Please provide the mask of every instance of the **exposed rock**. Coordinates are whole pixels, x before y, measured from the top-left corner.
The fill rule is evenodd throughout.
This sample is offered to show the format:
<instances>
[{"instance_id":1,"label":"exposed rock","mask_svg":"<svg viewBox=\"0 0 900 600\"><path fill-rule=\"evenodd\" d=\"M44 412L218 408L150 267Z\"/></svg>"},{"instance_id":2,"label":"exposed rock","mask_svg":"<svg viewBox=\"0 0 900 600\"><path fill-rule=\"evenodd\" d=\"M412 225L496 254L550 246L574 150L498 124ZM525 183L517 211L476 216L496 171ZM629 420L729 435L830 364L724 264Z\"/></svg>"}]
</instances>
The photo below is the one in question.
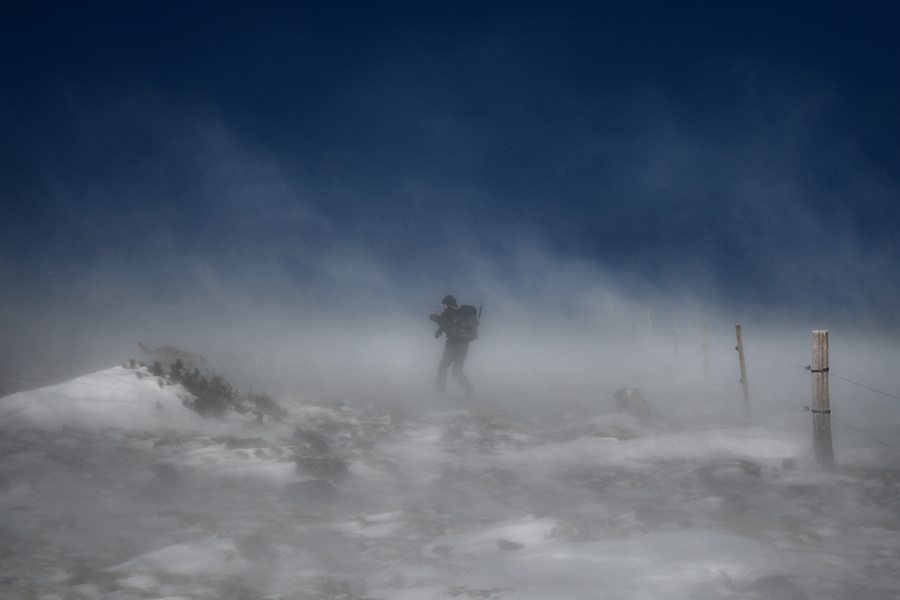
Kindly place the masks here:
<instances>
[{"instance_id":1,"label":"exposed rock","mask_svg":"<svg viewBox=\"0 0 900 600\"><path fill-rule=\"evenodd\" d=\"M641 421L646 421L650 419L651 413L648 405L638 389L629 388L625 387L618 390L614 393L615 405L617 411L630 414Z\"/></svg>"},{"instance_id":2,"label":"exposed rock","mask_svg":"<svg viewBox=\"0 0 900 600\"><path fill-rule=\"evenodd\" d=\"M503 539L497 539L498 548L502 550L509 551L514 551L522 549L525 545L518 543Z\"/></svg>"},{"instance_id":3,"label":"exposed rock","mask_svg":"<svg viewBox=\"0 0 900 600\"><path fill-rule=\"evenodd\" d=\"M318 432L306 429L296 429L292 437L296 440L306 444L315 452L321 454L329 454L331 451L331 447L326 437Z\"/></svg>"}]
</instances>

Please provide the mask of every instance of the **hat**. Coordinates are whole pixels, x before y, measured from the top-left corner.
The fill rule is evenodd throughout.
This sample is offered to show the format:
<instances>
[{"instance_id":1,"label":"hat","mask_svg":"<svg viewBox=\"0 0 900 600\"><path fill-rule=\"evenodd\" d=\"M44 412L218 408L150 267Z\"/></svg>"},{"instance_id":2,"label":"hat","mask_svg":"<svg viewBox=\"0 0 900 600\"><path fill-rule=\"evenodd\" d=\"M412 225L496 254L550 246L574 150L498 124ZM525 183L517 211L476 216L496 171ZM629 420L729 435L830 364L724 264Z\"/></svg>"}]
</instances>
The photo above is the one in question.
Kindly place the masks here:
<instances>
[{"instance_id":1,"label":"hat","mask_svg":"<svg viewBox=\"0 0 900 600\"><path fill-rule=\"evenodd\" d=\"M458 306L457 302L453 296L452 295L448 295L446 296L445 296L441 303L450 307L458 308Z\"/></svg>"}]
</instances>

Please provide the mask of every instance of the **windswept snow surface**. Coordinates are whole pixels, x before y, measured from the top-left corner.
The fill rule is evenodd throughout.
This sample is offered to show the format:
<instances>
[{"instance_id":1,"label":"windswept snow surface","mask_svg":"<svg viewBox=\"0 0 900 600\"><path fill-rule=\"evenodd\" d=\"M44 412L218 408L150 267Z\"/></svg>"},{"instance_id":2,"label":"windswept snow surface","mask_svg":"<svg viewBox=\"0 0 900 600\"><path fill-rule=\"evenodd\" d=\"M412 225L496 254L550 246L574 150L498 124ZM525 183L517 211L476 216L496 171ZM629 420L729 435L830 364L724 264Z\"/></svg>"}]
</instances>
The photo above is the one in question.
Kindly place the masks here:
<instances>
[{"instance_id":1,"label":"windswept snow surface","mask_svg":"<svg viewBox=\"0 0 900 600\"><path fill-rule=\"evenodd\" d=\"M412 410L352 403L280 399L291 414L281 423L234 415L222 420L202 419L182 405L187 391L150 377L144 370L119 367L46 388L0 398L0 599L374 599L421 600L458 598L599 599L900 599L900 475L876 464L845 466L823 473L810 461L808 433L757 427L688 431L597 410L553 417L481 408L451 411Z\"/></svg>"},{"instance_id":2,"label":"windswept snow surface","mask_svg":"<svg viewBox=\"0 0 900 600\"><path fill-rule=\"evenodd\" d=\"M47 431L58 431L67 426L87 431L99 431L109 428L136 430L189 429L203 426L201 417L184 409L182 398L190 396L183 388L164 384L162 379L150 375L145 368L137 369L116 367L60 384L49 386L32 391L16 393L3 398L0 407L0 425L6 430L20 428Z\"/></svg>"}]
</instances>

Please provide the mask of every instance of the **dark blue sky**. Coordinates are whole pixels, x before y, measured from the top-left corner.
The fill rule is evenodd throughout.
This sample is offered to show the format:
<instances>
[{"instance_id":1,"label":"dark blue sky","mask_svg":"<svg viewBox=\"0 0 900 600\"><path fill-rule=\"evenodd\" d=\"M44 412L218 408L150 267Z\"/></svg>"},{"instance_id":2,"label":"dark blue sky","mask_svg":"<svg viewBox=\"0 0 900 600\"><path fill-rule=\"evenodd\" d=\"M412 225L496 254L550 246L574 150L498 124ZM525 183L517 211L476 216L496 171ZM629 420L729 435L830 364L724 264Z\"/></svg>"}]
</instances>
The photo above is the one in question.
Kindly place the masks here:
<instances>
[{"instance_id":1,"label":"dark blue sky","mask_svg":"<svg viewBox=\"0 0 900 600\"><path fill-rule=\"evenodd\" d=\"M300 295L313 304L356 293L387 301L405 294L413 305L451 289L484 289L485 271L524 296L545 277L517 259L524 244L554 258L546 268L594 264L599 278L636 301L643 295L669 293L734 307L745 305L818 317L852 314L895 327L900 271L900 48L895 3L598 3L433 3L388 7L381 3L225 3L68 3L62 6L15 1L0 8L0 159L0 266L9 307L40 297L101 309L133 296L187 299L204 292L204 278L257 298Z\"/></svg>"}]
</instances>

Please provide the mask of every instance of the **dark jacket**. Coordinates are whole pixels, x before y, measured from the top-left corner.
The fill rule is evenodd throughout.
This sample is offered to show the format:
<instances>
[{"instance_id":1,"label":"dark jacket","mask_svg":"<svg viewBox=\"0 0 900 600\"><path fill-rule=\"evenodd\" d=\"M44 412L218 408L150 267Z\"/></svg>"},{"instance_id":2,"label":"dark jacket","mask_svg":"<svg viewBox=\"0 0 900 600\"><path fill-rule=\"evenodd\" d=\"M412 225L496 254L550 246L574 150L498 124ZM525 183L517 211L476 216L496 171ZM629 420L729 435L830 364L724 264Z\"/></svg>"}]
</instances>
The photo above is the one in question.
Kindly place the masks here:
<instances>
[{"instance_id":1,"label":"dark jacket","mask_svg":"<svg viewBox=\"0 0 900 600\"><path fill-rule=\"evenodd\" d=\"M449 306L441 313L436 313L429 316L431 320L438 324L439 328L435 333L435 338L440 337L441 333L446 333L448 340L453 339L459 339L455 334L455 329L453 325L459 314L459 309L455 306Z\"/></svg>"}]
</instances>

